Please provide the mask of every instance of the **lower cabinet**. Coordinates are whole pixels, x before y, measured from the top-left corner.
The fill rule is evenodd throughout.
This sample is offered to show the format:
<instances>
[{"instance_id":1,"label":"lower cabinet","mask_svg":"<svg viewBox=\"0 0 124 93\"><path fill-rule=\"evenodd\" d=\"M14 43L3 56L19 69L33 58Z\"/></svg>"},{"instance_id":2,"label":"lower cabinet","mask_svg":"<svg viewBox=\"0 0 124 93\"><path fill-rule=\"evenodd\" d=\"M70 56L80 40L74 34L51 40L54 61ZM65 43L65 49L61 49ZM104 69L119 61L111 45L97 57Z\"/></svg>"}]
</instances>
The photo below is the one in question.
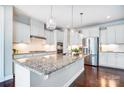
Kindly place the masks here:
<instances>
[{"instance_id":1,"label":"lower cabinet","mask_svg":"<svg viewBox=\"0 0 124 93\"><path fill-rule=\"evenodd\" d=\"M99 58L99 65L102 66L115 68L124 69L124 54L122 53L100 53Z\"/></svg>"},{"instance_id":2,"label":"lower cabinet","mask_svg":"<svg viewBox=\"0 0 124 93\"><path fill-rule=\"evenodd\" d=\"M102 66L108 66L108 54L106 53L100 53L99 56L99 65Z\"/></svg>"},{"instance_id":3,"label":"lower cabinet","mask_svg":"<svg viewBox=\"0 0 124 93\"><path fill-rule=\"evenodd\" d=\"M117 66L117 62L116 53L108 53L108 66L111 67L116 68Z\"/></svg>"},{"instance_id":4,"label":"lower cabinet","mask_svg":"<svg viewBox=\"0 0 124 93\"><path fill-rule=\"evenodd\" d=\"M117 53L117 68L124 69L124 54L122 53Z\"/></svg>"}]
</instances>

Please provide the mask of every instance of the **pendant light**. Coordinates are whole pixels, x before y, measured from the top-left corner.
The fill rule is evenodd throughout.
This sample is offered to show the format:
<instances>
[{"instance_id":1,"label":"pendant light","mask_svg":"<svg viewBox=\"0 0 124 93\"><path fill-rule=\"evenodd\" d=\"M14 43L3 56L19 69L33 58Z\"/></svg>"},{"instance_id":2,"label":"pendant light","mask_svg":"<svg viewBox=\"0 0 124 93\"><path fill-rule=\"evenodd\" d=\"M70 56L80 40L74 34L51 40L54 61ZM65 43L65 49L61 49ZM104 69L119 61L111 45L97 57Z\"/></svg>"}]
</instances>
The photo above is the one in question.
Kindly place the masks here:
<instances>
[{"instance_id":1,"label":"pendant light","mask_svg":"<svg viewBox=\"0 0 124 93\"><path fill-rule=\"evenodd\" d=\"M81 27L82 25L82 19L83 13L80 13L81 19ZM79 30L79 33L81 33L81 30Z\"/></svg>"},{"instance_id":2,"label":"pendant light","mask_svg":"<svg viewBox=\"0 0 124 93\"><path fill-rule=\"evenodd\" d=\"M71 19L72 17L71 22L71 29L69 29L73 32L74 32L73 21L73 6L72 4L71 14L72 12L71 17L72 15Z\"/></svg>"},{"instance_id":3,"label":"pendant light","mask_svg":"<svg viewBox=\"0 0 124 93\"><path fill-rule=\"evenodd\" d=\"M81 27L83 25L82 22L83 13L80 13L81 19ZM83 33L80 29L79 33L81 33L81 38L83 38Z\"/></svg>"},{"instance_id":4,"label":"pendant light","mask_svg":"<svg viewBox=\"0 0 124 93\"><path fill-rule=\"evenodd\" d=\"M56 23L52 13L53 13L53 6L51 6L51 14L49 19L48 20L46 24L46 28L50 30L55 30L56 28Z\"/></svg>"}]
</instances>

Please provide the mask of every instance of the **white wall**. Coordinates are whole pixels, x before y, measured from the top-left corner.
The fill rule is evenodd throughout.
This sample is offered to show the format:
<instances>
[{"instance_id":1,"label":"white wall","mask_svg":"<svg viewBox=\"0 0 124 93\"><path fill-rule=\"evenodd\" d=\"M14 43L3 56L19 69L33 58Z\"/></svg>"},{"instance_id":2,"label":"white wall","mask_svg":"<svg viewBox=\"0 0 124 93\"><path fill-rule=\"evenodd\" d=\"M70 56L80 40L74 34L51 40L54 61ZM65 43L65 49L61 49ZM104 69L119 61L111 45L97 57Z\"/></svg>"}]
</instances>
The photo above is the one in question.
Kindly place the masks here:
<instances>
[{"instance_id":1,"label":"white wall","mask_svg":"<svg viewBox=\"0 0 124 93\"><path fill-rule=\"evenodd\" d=\"M0 80L0 82L6 80L11 79L13 77L12 70L12 41L13 25L13 7L11 6L0 6L0 11L1 15L0 20L0 30L1 28L0 32L1 30L0 43L0 54L1 52L0 56L1 54L0 58L1 56L0 61L1 61L0 64L1 68L0 66L0 77L2 77ZM3 17L5 18L2 18Z\"/></svg>"},{"instance_id":2,"label":"white wall","mask_svg":"<svg viewBox=\"0 0 124 93\"><path fill-rule=\"evenodd\" d=\"M5 56L5 74L4 72L5 76L5 79L8 79L12 77L12 45L13 39L12 41L13 37L13 7L11 6L6 6L4 7L5 11L4 10L5 15L4 18L5 16L4 22L5 20L4 31L5 36L4 34L5 37L4 38L4 44L5 42L4 46L5 50L4 48Z\"/></svg>"},{"instance_id":3,"label":"white wall","mask_svg":"<svg viewBox=\"0 0 124 93\"><path fill-rule=\"evenodd\" d=\"M1 14L0 21L0 81L1 83L4 79L4 24L3 26L4 22L4 9L1 5L0 7L0 16Z\"/></svg>"}]
</instances>

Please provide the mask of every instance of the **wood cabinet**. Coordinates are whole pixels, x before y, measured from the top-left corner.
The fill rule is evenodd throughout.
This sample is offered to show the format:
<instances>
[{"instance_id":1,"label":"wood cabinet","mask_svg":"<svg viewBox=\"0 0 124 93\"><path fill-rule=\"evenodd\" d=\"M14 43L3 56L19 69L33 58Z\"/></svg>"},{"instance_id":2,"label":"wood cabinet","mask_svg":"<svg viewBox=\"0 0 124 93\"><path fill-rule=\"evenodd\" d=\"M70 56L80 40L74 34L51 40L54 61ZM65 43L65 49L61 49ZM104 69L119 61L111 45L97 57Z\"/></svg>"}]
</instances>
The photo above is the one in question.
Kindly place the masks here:
<instances>
[{"instance_id":1,"label":"wood cabinet","mask_svg":"<svg viewBox=\"0 0 124 93\"><path fill-rule=\"evenodd\" d=\"M25 24L17 21L14 21L14 28L13 41L15 43L30 43L30 25Z\"/></svg>"},{"instance_id":2,"label":"wood cabinet","mask_svg":"<svg viewBox=\"0 0 124 93\"><path fill-rule=\"evenodd\" d=\"M44 28L44 24L41 22L37 20L33 19L31 19L31 35L34 36L44 37L45 35Z\"/></svg>"}]
</instances>

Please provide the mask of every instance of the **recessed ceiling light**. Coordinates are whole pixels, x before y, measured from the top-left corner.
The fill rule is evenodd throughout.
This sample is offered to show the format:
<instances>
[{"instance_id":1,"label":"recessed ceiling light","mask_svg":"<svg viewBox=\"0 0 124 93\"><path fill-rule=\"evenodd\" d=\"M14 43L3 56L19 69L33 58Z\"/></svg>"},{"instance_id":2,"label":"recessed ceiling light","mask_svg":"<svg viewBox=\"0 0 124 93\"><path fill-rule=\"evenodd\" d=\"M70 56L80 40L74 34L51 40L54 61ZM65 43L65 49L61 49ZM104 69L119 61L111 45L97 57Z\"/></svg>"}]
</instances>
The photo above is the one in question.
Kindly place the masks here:
<instances>
[{"instance_id":1,"label":"recessed ceiling light","mask_svg":"<svg viewBox=\"0 0 124 93\"><path fill-rule=\"evenodd\" d=\"M112 17L110 16L105 17L108 19L109 19Z\"/></svg>"}]
</instances>

